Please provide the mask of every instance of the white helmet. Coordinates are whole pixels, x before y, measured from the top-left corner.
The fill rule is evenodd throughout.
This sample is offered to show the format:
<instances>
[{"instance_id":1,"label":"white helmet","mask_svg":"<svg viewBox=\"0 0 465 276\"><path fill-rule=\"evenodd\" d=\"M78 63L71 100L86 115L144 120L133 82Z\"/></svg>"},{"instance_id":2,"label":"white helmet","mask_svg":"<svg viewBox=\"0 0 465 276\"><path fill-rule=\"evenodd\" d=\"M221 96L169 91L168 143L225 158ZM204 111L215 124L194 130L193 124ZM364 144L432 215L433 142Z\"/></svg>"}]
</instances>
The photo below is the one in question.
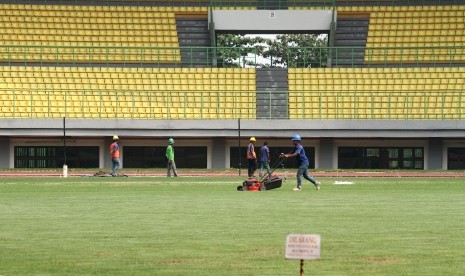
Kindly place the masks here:
<instances>
[{"instance_id":1,"label":"white helmet","mask_svg":"<svg viewBox=\"0 0 465 276\"><path fill-rule=\"evenodd\" d=\"M119 140L119 137L116 135L114 135L113 138L113 140Z\"/></svg>"}]
</instances>

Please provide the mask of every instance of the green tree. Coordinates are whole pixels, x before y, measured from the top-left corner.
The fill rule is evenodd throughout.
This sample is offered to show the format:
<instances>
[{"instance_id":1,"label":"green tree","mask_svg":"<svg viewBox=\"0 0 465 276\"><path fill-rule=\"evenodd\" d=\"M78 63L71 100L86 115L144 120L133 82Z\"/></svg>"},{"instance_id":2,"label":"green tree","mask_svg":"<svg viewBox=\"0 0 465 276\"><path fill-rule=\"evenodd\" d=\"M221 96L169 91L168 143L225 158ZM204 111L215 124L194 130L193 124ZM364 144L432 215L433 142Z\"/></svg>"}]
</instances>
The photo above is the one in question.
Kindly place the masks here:
<instances>
[{"instance_id":1,"label":"green tree","mask_svg":"<svg viewBox=\"0 0 465 276\"><path fill-rule=\"evenodd\" d=\"M326 67L328 55L327 43L327 36L323 36L315 34L287 34L277 35L275 39L259 37L247 37L244 35L226 34L228 35L219 35L217 39L218 53L218 65L224 67L238 67L246 65L256 67Z\"/></svg>"},{"instance_id":2,"label":"green tree","mask_svg":"<svg viewBox=\"0 0 465 276\"><path fill-rule=\"evenodd\" d=\"M254 65L254 61L247 60L247 57L249 54L253 56L255 55L262 56L265 49L268 40L261 37L247 37L243 34L223 34L217 36L217 60L218 66L223 67L240 67L246 65Z\"/></svg>"},{"instance_id":3,"label":"green tree","mask_svg":"<svg viewBox=\"0 0 465 276\"><path fill-rule=\"evenodd\" d=\"M285 34L281 35L277 35L275 40L270 40L268 43L268 48L263 54L264 57L271 60L270 67L326 67L328 53L327 44L327 36L316 35L312 34Z\"/></svg>"}]
</instances>

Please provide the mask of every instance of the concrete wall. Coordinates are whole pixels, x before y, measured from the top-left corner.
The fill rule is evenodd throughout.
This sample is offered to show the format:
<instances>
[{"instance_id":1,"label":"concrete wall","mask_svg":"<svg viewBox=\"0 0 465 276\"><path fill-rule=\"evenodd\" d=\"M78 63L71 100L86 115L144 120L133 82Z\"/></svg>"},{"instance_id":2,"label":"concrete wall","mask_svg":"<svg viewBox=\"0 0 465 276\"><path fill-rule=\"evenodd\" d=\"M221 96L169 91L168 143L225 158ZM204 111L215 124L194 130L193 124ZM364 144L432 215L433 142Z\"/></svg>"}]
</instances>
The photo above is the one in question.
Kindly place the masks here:
<instances>
[{"instance_id":1,"label":"concrete wall","mask_svg":"<svg viewBox=\"0 0 465 276\"><path fill-rule=\"evenodd\" d=\"M333 164L334 164L334 153L333 140L331 139L326 138L320 140L319 155L318 153L319 159L317 163L316 161L316 166L321 169L331 169L335 168Z\"/></svg>"},{"instance_id":2,"label":"concrete wall","mask_svg":"<svg viewBox=\"0 0 465 276\"><path fill-rule=\"evenodd\" d=\"M320 169L338 169L338 147L424 147L424 168L430 170L447 169L447 147L465 147L465 139L445 140L439 138L429 139L349 139L315 138L304 136L304 147L315 147L315 168ZM176 138L176 146L207 146L207 168L223 169L231 167L229 154L231 147L237 147L238 143L236 138L213 137L205 139L192 138ZM0 167L5 168L14 168L14 146L62 146L61 138L46 138L42 137L32 138L10 138L2 137L0 141ZM100 168L111 169L111 163L109 155L109 147L112 142L111 137L106 137L98 139L92 139L81 137L73 137L68 140L68 146L98 146L100 150ZM165 146L167 140L163 138L145 139L130 137L125 137L120 135L121 139L119 143L121 150L121 164L124 168L124 150L126 146ZM292 147L289 137L283 138L255 135L259 141L257 149L265 139L274 148L280 147L291 149ZM249 135L242 137L241 142L242 147L247 147Z\"/></svg>"},{"instance_id":3,"label":"concrete wall","mask_svg":"<svg viewBox=\"0 0 465 276\"><path fill-rule=\"evenodd\" d=\"M438 138L433 138L428 140L428 154L427 152L428 159L427 161L428 167L424 169L434 170L438 170L443 169L443 143L442 139Z\"/></svg>"},{"instance_id":4,"label":"concrete wall","mask_svg":"<svg viewBox=\"0 0 465 276\"><path fill-rule=\"evenodd\" d=\"M103 160L104 168L111 169L112 167L112 163L110 153L110 147L113 142L112 138L110 137L106 137L104 143L103 149L104 155L99 157L102 159L103 157ZM123 168L123 159L122 148L120 151L120 168Z\"/></svg>"},{"instance_id":5,"label":"concrete wall","mask_svg":"<svg viewBox=\"0 0 465 276\"><path fill-rule=\"evenodd\" d=\"M298 132L304 137L323 138L404 138L408 139L415 138L463 138L465 131L465 120L450 120L444 121L436 120L307 120L241 120L241 136L253 136L287 138ZM195 137L200 138L223 137L236 137L238 126L237 120L118 120L111 119L103 120L68 119L66 124L67 128L66 132L69 137L111 137L116 133L121 136L132 137ZM63 123L61 119L5 119L0 121L0 136L33 137L43 137L62 136L63 132L62 127Z\"/></svg>"},{"instance_id":6,"label":"concrete wall","mask_svg":"<svg viewBox=\"0 0 465 276\"><path fill-rule=\"evenodd\" d=\"M265 32L302 31L329 31L332 18L332 11L328 10L213 10L213 19L216 31L235 31ZM337 18L336 10L334 19Z\"/></svg>"},{"instance_id":7,"label":"concrete wall","mask_svg":"<svg viewBox=\"0 0 465 276\"><path fill-rule=\"evenodd\" d=\"M212 144L212 164L211 168L217 169L220 168L226 168L226 153L225 149L226 145L226 142L224 138L214 138Z\"/></svg>"},{"instance_id":8,"label":"concrete wall","mask_svg":"<svg viewBox=\"0 0 465 276\"><path fill-rule=\"evenodd\" d=\"M0 137L0 168L9 168L10 166L10 145L9 138L7 137Z\"/></svg>"},{"instance_id":9,"label":"concrete wall","mask_svg":"<svg viewBox=\"0 0 465 276\"><path fill-rule=\"evenodd\" d=\"M447 148L451 146L465 147L465 121L419 121L355 120L241 120L242 145L246 147L248 137L254 136L260 139L266 139L275 146L290 146L289 137L297 133L304 137L306 146L315 147L315 164L318 169L337 169L337 149L341 146L416 146L425 148L424 164L426 169L447 169ZM83 145L100 146L100 168L110 168L109 146L113 135L118 134L121 139L120 144L123 149L121 160L124 167L124 145L165 145L167 137L176 137L177 145L190 146L207 146L208 168L229 168L229 148L237 146L237 120L74 120L69 119L67 123L67 134L69 138L67 142L69 146ZM23 145L41 145L58 146L62 145L62 120L41 120L37 119L25 120L7 120L0 120L0 167L6 168L13 167L14 146Z\"/></svg>"}]
</instances>

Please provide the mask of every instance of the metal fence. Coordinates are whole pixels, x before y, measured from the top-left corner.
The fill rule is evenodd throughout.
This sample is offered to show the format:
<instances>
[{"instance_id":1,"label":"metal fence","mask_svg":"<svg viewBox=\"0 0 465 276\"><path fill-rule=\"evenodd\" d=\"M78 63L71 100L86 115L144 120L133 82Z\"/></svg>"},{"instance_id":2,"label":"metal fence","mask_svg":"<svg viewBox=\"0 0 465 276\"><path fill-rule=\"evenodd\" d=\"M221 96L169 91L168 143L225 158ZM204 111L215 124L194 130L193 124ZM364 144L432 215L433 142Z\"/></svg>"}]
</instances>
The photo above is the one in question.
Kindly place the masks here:
<instances>
[{"instance_id":1,"label":"metal fence","mask_svg":"<svg viewBox=\"0 0 465 276\"><path fill-rule=\"evenodd\" d=\"M103 119L107 118L126 119L219 119L242 118L256 118L255 99L255 91L240 92L236 91L123 91L93 90L89 91L71 90L8 89L0 89L0 118L88 118Z\"/></svg>"},{"instance_id":2,"label":"metal fence","mask_svg":"<svg viewBox=\"0 0 465 276\"><path fill-rule=\"evenodd\" d=\"M420 120L458 120L465 119L465 91L450 90L436 91L337 91L325 92L310 90L288 92L286 113L275 117L273 110L282 107L282 101L272 95L279 92L231 91L97 91L59 90L30 90L0 89L0 118L60 118L115 119L232 119L237 118L260 119L367 119ZM258 93L262 93L260 102L256 101ZM268 109L269 113L258 112Z\"/></svg>"},{"instance_id":3,"label":"metal fence","mask_svg":"<svg viewBox=\"0 0 465 276\"><path fill-rule=\"evenodd\" d=\"M399 67L426 64L438 64L452 66L456 64L465 64L465 46L407 47L314 47L301 48L297 47L288 48L285 56L270 56L265 59L261 56L256 48L244 47L108 47L99 46L93 47L80 46L0 45L0 62L9 65L16 64L31 65L29 64L50 65L110 65L117 64L137 66L163 67L170 66L186 66L253 67L261 66L270 67L288 67L305 68L326 67L330 64L334 66L354 67L367 66L376 66L393 64ZM282 62L278 64L272 60L281 60ZM361 55L363 62L359 63ZM182 52L185 57L181 59Z\"/></svg>"},{"instance_id":4,"label":"metal fence","mask_svg":"<svg viewBox=\"0 0 465 276\"><path fill-rule=\"evenodd\" d=\"M442 90L440 91L333 91L329 92L311 91L293 91L289 92L289 117L292 119L385 119L404 120L408 119L425 120L450 120L463 119L465 115L465 96L463 90Z\"/></svg>"},{"instance_id":5,"label":"metal fence","mask_svg":"<svg viewBox=\"0 0 465 276\"><path fill-rule=\"evenodd\" d=\"M253 8L264 8L285 9L291 7L321 7L344 6L372 6L427 5L448 5L463 4L463 0L407 0L403 1L393 0L11 0L2 2L21 4L80 4L103 5L148 5L182 7L208 7L233 8L242 8L246 7Z\"/></svg>"}]
</instances>

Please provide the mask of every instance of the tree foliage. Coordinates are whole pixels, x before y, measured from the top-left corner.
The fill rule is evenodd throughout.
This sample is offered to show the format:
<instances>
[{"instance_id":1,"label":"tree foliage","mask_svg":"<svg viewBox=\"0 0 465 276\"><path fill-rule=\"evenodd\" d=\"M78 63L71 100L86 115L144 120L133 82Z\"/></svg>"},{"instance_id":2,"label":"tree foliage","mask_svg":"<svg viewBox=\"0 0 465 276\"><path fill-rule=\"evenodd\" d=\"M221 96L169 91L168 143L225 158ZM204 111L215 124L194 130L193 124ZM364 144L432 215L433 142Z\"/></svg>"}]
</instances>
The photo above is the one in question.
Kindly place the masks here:
<instances>
[{"instance_id":1,"label":"tree foliage","mask_svg":"<svg viewBox=\"0 0 465 276\"><path fill-rule=\"evenodd\" d=\"M226 35L219 35L217 40L218 52L218 65L225 67L238 67L242 66L265 67L326 67L328 53L327 44L327 36L316 35L312 34L286 34L278 35L273 39L261 37L250 37L243 35L235 35L230 34Z\"/></svg>"},{"instance_id":2,"label":"tree foliage","mask_svg":"<svg viewBox=\"0 0 465 276\"><path fill-rule=\"evenodd\" d=\"M217 61L220 66L227 67L240 67L243 62L244 57L250 54L253 55L262 55L265 49L264 45L267 41L266 39L259 37L247 37L242 34L225 34L217 36Z\"/></svg>"}]
</instances>

